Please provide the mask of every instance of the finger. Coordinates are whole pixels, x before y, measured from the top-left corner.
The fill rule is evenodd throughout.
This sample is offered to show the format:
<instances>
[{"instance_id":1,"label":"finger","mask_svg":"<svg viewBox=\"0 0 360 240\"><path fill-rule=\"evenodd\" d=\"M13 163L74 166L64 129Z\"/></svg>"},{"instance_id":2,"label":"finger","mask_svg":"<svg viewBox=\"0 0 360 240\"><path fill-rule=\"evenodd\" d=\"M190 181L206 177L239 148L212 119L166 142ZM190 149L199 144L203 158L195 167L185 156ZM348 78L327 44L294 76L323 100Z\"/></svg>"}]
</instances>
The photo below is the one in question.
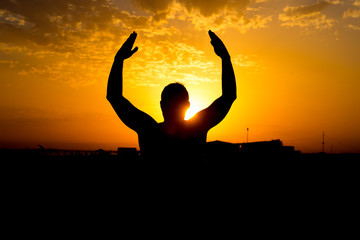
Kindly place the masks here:
<instances>
[{"instance_id":1,"label":"finger","mask_svg":"<svg viewBox=\"0 0 360 240\"><path fill-rule=\"evenodd\" d=\"M209 31L209 35L212 40L216 38L218 38L216 34L210 30Z\"/></svg>"},{"instance_id":2,"label":"finger","mask_svg":"<svg viewBox=\"0 0 360 240\"><path fill-rule=\"evenodd\" d=\"M131 56L136 52L138 51L138 47L137 46L131 51L130 56Z\"/></svg>"},{"instance_id":3,"label":"finger","mask_svg":"<svg viewBox=\"0 0 360 240\"><path fill-rule=\"evenodd\" d=\"M220 44L222 42L220 38L213 32L210 30L209 33L211 39L213 43L211 44Z\"/></svg>"},{"instance_id":4,"label":"finger","mask_svg":"<svg viewBox=\"0 0 360 240\"><path fill-rule=\"evenodd\" d=\"M210 29L208 32L210 38L214 37L213 36L213 33Z\"/></svg>"},{"instance_id":5,"label":"finger","mask_svg":"<svg viewBox=\"0 0 360 240\"><path fill-rule=\"evenodd\" d=\"M129 39L132 39L130 40L134 42L137 36L137 33L134 31L135 32L131 33Z\"/></svg>"},{"instance_id":6,"label":"finger","mask_svg":"<svg viewBox=\"0 0 360 240\"><path fill-rule=\"evenodd\" d=\"M127 40L124 42L128 45L131 45L132 47L132 43L133 45L137 36L137 32L136 34L135 31L132 33L131 33Z\"/></svg>"},{"instance_id":7,"label":"finger","mask_svg":"<svg viewBox=\"0 0 360 240\"><path fill-rule=\"evenodd\" d=\"M130 52L133 54L138 51L138 47L137 46Z\"/></svg>"}]
</instances>

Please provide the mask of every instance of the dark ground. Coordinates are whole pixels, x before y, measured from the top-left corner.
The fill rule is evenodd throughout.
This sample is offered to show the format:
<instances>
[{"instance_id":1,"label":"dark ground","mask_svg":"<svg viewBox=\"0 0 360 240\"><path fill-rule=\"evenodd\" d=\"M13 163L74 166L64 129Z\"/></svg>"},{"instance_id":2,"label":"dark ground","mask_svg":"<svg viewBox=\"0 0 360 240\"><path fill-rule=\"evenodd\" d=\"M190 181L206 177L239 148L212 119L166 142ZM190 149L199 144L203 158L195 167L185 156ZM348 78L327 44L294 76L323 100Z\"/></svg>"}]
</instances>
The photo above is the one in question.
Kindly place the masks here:
<instances>
[{"instance_id":1,"label":"dark ground","mask_svg":"<svg viewBox=\"0 0 360 240\"><path fill-rule=\"evenodd\" d=\"M335 230L342 236L355 227L359 211L359 175L360 165L359 154L293 154L289 155L253 154L221 157L214 155L208 162L190 166L163 166L143 163L135 159L121 159L116 155L110 155L105 152L95 155L82 156L77 154L66 156L49 156L38 150L24 150L13 151L1 150L0 173L2 181L1 188L3 218L8 226L14 228L13 234L19 231L19 225L28 235L44 233L44 229L50 229L53 235L70 228L79 229L80 223L95 224L94 229L102 222L116 229L124 223L134 226L138 229L140 222L159 224L158 218L174 227L174 219L183 219L180 228L188 228L183 224L199 228L200 223L207 220L218 226L220 222L226 221L228 228L245 231L254 236L263 233L268 236L275 231L276 235L297 236L310 229L317 230L316 236L322 236L326 232L334 234ZM342 223L349 230L339 230ZM87 228L86 232L94 232Z\"/></svg>"},{"instance_id":2,"label":"dark ground","mask_svg":"<svg viewBox=\"0 0 360 240\"><path fill-rule=\"evenodd\" d=\"M296 152L290 154L268 153L258 153L210 154L204 160L192 165L169 164L165 165L148 162L142 162L137 154L119 156L114 152L99 151L86 155L81 155L81 152L75 151L65 156L61 156L57 154L42 151L38 149L32 149L12 150L0 149L1 169L3 176L13 174L19 178L26 178L30 179L37 178L62 179L66 181L67 177L75 179L81 178L90 179L113 177L121 177L130 174L142 176L153 177L152 173L170 175L166 177L182 176L188 174L196 176L202 174L211 176L223 174L226 177L254 178L255 181L267 178L283 178L284 182L287 178L298 180L307 180L307 177L316 179L317 178L358 177L360 168L360 154L326 154L322 153L310 154L303 154Z\"/></svg>"}]
</instances>

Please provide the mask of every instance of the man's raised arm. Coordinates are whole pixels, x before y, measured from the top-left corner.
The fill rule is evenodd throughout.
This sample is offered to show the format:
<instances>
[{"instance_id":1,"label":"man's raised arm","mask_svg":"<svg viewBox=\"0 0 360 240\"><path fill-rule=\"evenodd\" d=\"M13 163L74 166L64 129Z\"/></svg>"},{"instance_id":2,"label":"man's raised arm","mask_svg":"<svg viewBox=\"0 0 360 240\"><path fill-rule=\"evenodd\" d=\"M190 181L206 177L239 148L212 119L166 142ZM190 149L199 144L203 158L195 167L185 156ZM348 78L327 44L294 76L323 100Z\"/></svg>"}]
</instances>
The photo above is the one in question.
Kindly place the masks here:
<instances>
[{"instance_id":1,"label":"man's raised arm","mask_svg":"<svg viewBox=\"0 0 360 240\"><path fill-rule=\"evenodd\" d=\"M138 47L136 47L132 50L133 45L137 36L136 32L132 32L129 37L124 43L117 53L114 60L109 77L108 81L107 94L107 99L108 99L110 103L115 102L121 101L123 97L123 81L122 77L123 65L124 60L132 56L138 49Z\"/></svg>"},{"instance_id":2,"label":"man's raised arm","mask_svg":"<svg viewBox=\"0 0 360 240\"><path fill-rule=\"evenodd\" d=\"M210 30L209 31L209 35L211 39L211 44L213 45L215 53L222 59L222 95L221 97L226 99L226 101L230 101L232 103L236 98L236 83L234 71L232 65L230 56L225 46L219 37L214 33Z\"/></svg>"},{"instance_id":3,"label":"man's raised arm","mask_svg":"<svg viewBox=\"0 0 360 240\"><path fill-rule=\"evenodd\" d=\"M133 130L138 131L147 124L151 124L155 122L152 118L132 105L123 95L123 64L124 60L132 56L138 49L138 46L132 49L137 35L134 31L124 43L117 53L114 60L109 77L108 82L107 90L107 94L106 98L111 104L115 111L119 117L124 123L126 125Z\"/></svg>"},{"instance_id":4,"label":"man's raised arm","mask_svg":"<svg viewBox=\"0 0 360 240\"><path fill-rule=\"evenodd\" d=\"M232 104L235 100L237 96L236 91L236 83L234 71L232 65L230 56L224 44L221 40L215 33L210 30L208 33L211 39L211 43L214 48L215 53L222 59L222 95L217 99L207 108L203 110L198 113L194 120L202 124L205 129L209 129L221 122L228 112Z\"/></svg>"}]
</instances>

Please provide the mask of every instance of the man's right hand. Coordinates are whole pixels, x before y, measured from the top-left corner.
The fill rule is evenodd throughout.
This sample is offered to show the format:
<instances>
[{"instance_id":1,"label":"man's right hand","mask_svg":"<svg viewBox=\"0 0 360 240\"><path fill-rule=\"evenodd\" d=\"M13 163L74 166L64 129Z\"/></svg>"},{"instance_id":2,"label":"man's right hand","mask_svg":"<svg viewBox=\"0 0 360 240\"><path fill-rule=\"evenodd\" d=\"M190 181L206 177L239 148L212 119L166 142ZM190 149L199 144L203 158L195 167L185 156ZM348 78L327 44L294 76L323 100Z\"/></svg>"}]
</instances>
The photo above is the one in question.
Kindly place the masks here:
<instances>
[{"instance_id":1,"label":"man's right hand","mask_svg":"<svg viewBox=\"0 0 360 240\"><path fill-rule=\"evenodd\" d=\"M220 38L213 32L210 29L209 32L208 32L211 39L211 43L214 48L215 53L220 57L223 59L224 58L229 58L230 56L224 44Z\"/></svg>"},{"instance_id":2,"label":"man's right hand","mask_svg":"<svg viewBox=\"0 0 360 240\"><path fill-rule=\"evenodd\" d=\"M137 33L134 31L135 32L131 33L127 40L124 43L117 53L115 57L115 60L123 60L128 58L132 56L138 49L138 47L135 47L133 50L132 48L134 44L135 40L137 36Z\"/></svg>"}]
</instances>

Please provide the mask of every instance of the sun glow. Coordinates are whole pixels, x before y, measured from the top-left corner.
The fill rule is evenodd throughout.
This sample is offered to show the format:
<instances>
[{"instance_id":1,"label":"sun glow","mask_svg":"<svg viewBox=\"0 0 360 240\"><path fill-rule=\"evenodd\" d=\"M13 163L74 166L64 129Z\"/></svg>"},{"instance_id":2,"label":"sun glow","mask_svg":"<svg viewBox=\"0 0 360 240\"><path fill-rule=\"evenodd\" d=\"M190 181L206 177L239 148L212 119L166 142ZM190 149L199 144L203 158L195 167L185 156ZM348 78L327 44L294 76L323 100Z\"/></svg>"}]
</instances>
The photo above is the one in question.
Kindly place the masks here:
<instances>
[{"instance_id":1,"label":"sun glow","mask_svg":"<svg viewBox=\"0 0 360 240\"><path fill-rule=\"evenodd\" d=\"M185 120L189 120L191 118L198 112L205 108L205 106L201 100L199 99L192 99L194 100L190 100L190 106L185 115Z\"/></svg>"}]
</instances>

